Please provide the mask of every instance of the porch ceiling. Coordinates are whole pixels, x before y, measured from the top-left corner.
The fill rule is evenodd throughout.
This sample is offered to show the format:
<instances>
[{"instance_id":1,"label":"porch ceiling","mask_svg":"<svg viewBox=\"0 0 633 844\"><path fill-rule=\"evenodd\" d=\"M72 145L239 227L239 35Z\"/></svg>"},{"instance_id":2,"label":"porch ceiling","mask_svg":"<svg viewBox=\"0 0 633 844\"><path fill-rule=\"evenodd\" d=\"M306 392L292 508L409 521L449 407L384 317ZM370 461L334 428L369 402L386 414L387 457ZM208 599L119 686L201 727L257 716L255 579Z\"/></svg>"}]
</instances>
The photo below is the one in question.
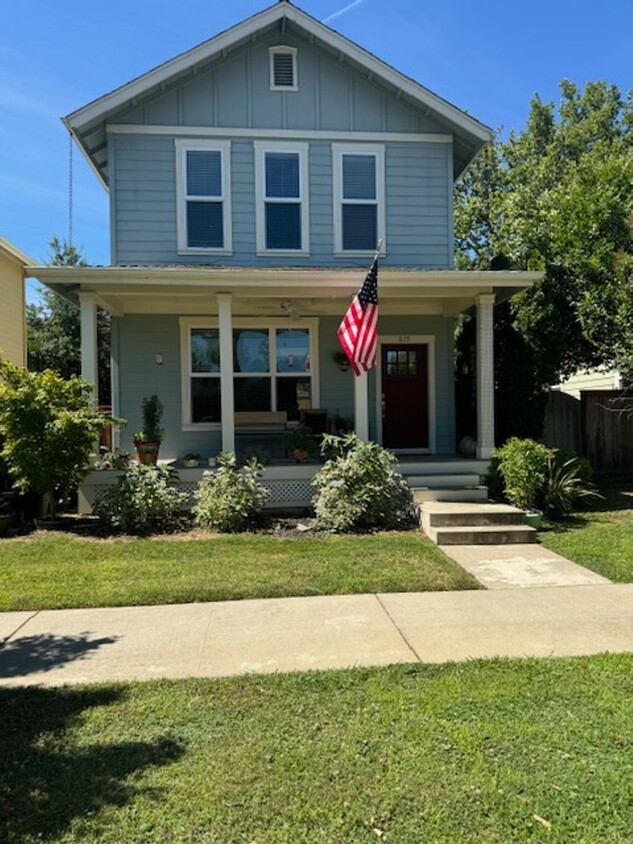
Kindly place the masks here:
<instances>
[{"instance_id":1,"label":"porch ceiling","mask_svg":"<svg viewBox=\"0 0 633 844\"><path fill-rule=\"evenodd\" d=\"M101 306L115 315L130 313L212 313L217 311L216 293L233 293L235 313L267 314L291 312L306 316L341 312L341 306L357 292L365 276L366 268L336 269L243 268L175 266L150 267L45 267L26 267L27 276L36 278L71 300L77 301L78 292L95 292ZM520 290L530 287L543 276L541 272L489 271L420 270L381 268L379 275L379 290L382 314L422 313L454 315L471 307L479 293L495 293L499 302Z\"/></svg>"}]
</instances>

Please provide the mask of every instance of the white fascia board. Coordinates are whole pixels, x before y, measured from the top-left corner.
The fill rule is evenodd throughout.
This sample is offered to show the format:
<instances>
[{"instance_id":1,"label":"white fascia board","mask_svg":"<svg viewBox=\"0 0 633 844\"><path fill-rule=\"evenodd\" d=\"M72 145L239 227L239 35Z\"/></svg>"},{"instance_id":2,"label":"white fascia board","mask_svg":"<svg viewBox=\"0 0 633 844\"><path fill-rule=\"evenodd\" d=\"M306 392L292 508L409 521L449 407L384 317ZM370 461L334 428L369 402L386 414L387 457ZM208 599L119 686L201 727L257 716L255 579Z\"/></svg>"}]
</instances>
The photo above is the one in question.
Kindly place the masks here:
<instances>
[{"instance_id":1,"label":"white fascia board","mask_svg":"<svg viewBox=\"0 0 633 844\"><path fill-rule=\"evenodd\" d=\"M225 286L229 288L272 286L279 287L299 287L311 283L322 286L324 290L357 284L360 288L367 268L341 269L308 269L253 268L175 267L53 267L30 266L25 268L26 276L37 278L44 283L69 285L88 284L152 284L160 287L175 284L186 284L192 286ZM447 288L527 288L543 278L543 272L508 271L405 270L381 268L379 272L379 288L414 288L422 285L441 285Z\"/></svg>"},{"instance_id":2,"label":"white fascia board","mask_svg":"<svg viewBox=\"0 0 633 844\"><path fill-rule=\"evenodd\" d=\"M98 120L103 119L135 98L140 97L174 77L189 70L195 65L207 61L284 17L315 38L320 40L402 92L421 105L432 109L440 116L477 138L483 143L492 140L494 134L491 129L377 58L366 50L289 3L277 2L272 6L154 69L106 95L73 112L63 119L67 127L80 128Z\"/></svg>"},{"instance_id":3,"label":"white fascia board","mask_svg":"<svg viewBox=\"0 0 633 844\"><path fill-rule=\"evenodd\" d=\"M37 262L23 252L6 238L0 236L0 254L17 264L23 267L33 266L37 266Z\"/></svg>"}]
</instances>

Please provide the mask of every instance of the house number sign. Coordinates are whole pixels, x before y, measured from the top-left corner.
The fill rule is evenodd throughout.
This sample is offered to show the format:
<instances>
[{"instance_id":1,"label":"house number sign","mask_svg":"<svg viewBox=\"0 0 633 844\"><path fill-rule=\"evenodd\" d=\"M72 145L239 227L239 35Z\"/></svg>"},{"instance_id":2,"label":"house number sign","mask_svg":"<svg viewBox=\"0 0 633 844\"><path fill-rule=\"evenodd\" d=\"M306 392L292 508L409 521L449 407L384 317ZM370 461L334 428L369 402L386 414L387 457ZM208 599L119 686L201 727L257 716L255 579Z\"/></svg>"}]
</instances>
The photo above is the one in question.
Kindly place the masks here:
<instances>
[{"instance_id":1,"label":"house number sign","mask_svg":"<svg viewBox=\"0 0 633 844\"><path fill-rule=\"evenodd\" d=\"M399 340L397 340L401 343L406 343L410 341L410 335L399 335Z\"/></svg>"}]
</instances>

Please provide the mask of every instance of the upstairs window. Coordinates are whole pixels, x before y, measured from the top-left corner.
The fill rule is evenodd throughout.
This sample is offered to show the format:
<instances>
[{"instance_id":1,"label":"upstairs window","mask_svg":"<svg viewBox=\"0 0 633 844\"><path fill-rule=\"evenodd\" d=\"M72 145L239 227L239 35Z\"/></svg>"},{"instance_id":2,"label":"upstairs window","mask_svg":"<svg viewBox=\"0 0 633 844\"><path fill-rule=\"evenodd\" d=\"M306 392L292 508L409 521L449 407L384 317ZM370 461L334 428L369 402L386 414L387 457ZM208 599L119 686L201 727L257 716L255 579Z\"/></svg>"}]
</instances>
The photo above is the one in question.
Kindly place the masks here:
<instances>
[{"instance_id":1,"label":"upstairs window","mask_svg":"<svg viewBox=\"0 0 633 844\"><path fill-rule=\"evenodd\" d=\"M257 250L259 254L284 253L307 254L309 247L308 227L307 150L307 144L297 144L290 147L284 144L275 144L268 142L255 142L256 159L257 213Z\"/></svg>"},{"instance_id":2,"label":"upstairs window","mask_svg":"<svg viewBox=\"0 0 633 844\"><path fill-rule=\"evenodd\" d=\"M176 140L178 201L178 249L182 252L213 252L226 254L231 252L231 215L229 194L230 190L230 142L214 142L216 143Z\"/></svg>"},{"instance_id":3,"label":"upstairs window","mask_svg":"<svg viewBox=\"0 0 633 844\"><path fill-rule=\"evenodd\" d=\"M384 182L384 147L355 147L333 144L334 194L335 252L339 254L370 254L375 251L378 240L383 239L382 255L384 253L385 227Z\"/></svg>"},{"instance_id":4,"label":"upstairs window","mask_svg":"<svg viewBox=\"0 0 633 844\"><path fill-rule=\"evenodd\" d=\"M270 48L269 52L270 62L270 90L298 91L297 66L297 52L296 48L282 46Z\"/></svg>"}]
</instances>

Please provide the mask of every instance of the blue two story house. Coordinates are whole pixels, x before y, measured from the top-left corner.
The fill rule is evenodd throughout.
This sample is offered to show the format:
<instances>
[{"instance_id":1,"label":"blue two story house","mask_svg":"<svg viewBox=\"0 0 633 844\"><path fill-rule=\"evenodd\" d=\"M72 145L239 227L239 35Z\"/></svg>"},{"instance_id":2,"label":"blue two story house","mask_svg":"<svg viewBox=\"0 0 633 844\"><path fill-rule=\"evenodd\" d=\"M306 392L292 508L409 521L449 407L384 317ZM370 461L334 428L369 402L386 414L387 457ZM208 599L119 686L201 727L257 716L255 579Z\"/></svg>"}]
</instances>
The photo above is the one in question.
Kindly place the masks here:
<instances>
[{"instance_id":1,"label":"blue two story house","mask_svg":"<svg viewBox=\"0 0 633 844\"><path fill-rule=\"evenodd\" d=\"M110 197L111 266L37 269L34 276L80 303L82 331L82 373L89 382L97 384L96 306L112 314L112 412L130 421L119 437L122 446L131 448L131 432L141 426L141 399L156 393L166 407L161 458L173 462L194 451L205 462L222 450L236 451L244 443L274 452L272 433L319 414L323 427L347 418L358 434L395 450L410 475L436 474L448 486L473 486L494 446L493 304L532 284L539 275L513 272L463 272L453 270L452 184L493 135L487 127L290 3L283 0L71 114L63 121ZM378 352L376 368L359 378L340 361L337 328L370 265L380 240ZM456 316L472 308L477 313L477 453L456 467L453 335ZM309 492L310 467L283 466L268 466L268 481L278 483L278 503L296 503Z\"/></svg>"}]
</instances>

